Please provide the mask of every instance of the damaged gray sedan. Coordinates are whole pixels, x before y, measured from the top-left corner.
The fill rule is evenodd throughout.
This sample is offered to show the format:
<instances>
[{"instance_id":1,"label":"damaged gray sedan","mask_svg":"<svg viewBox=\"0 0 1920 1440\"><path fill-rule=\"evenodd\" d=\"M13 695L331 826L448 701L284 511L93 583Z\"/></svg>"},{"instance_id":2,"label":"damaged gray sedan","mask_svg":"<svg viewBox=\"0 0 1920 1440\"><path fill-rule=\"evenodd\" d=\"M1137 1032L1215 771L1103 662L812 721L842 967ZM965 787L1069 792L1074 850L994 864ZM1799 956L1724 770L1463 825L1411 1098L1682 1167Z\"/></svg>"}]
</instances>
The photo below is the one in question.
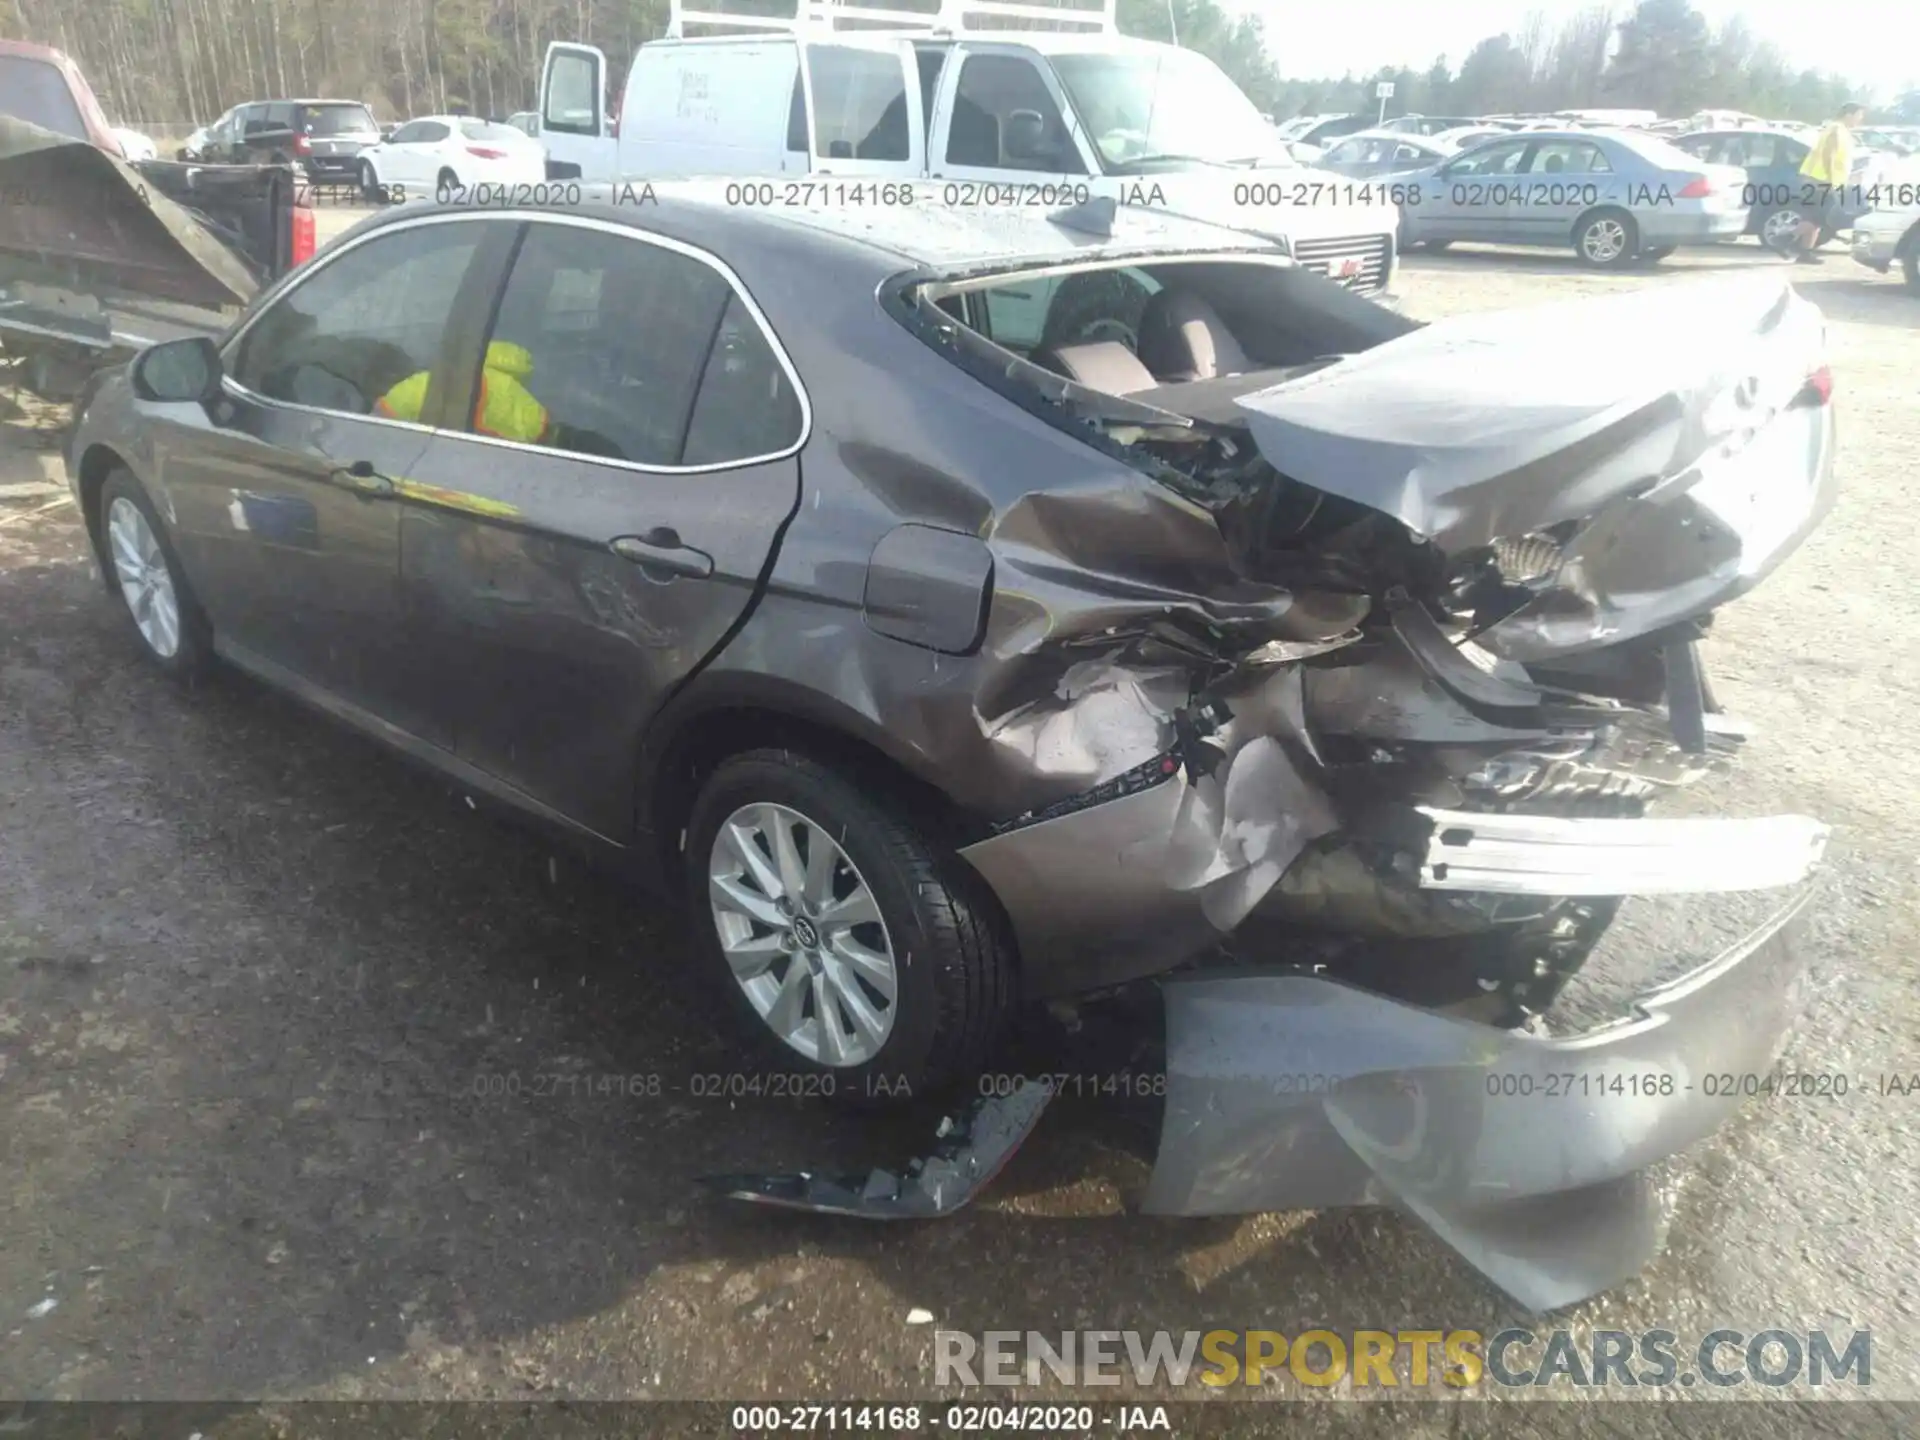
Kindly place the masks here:
<instances>
[{"instance_id":1,"label":"damaged gray sedan","mask_svg":"<svg viewBox=\"0 0 1920 1440\"><path fill-rule=\"evenodd\" d=\"M182 673L219 654L604 854L688 904L707 972L772 1067L835 1077L839 1093L919 1092L974 1075L1022 1005L1165 976L1168 1091L1148 1210L1193 1215L1354 1203L1404 1207L1528 1304L1560 1305L1631 1274L1655 1244L1645 1167L1708 1134L1738 1101L1693 1082L1707 1072L1764 1070L1780 1052L1805 986L1795 920L1827 831L1810 817L1653 818L1655 802L1727 765L1742 732L1715 704L1697 653L1714 611L1768 575L1832 503L1833 415L1819 312L1771 276L1421 325L1304 270L1259 237L1107 206L1043 216L915 210L767 214L675 199L553 213L406 207L365 223L256 304L225 337L161 345L93 386L72 440L70 472L108 579L156 660ZM1558 1036L1548 1013L1628 895L1778 888L1779 913L1713 963L1646 994L1611 1028ZM966 1201L1032 1128L1047 1098L1033 1085L975 1108L906 1174L734 1178L723 1187L748 1199L874 1216L939 1215ZM1603 1086L1502 1108L1497 1097L1570 1070L1675 1077L1666 1089Z\"/></svg>"}]
</instances>

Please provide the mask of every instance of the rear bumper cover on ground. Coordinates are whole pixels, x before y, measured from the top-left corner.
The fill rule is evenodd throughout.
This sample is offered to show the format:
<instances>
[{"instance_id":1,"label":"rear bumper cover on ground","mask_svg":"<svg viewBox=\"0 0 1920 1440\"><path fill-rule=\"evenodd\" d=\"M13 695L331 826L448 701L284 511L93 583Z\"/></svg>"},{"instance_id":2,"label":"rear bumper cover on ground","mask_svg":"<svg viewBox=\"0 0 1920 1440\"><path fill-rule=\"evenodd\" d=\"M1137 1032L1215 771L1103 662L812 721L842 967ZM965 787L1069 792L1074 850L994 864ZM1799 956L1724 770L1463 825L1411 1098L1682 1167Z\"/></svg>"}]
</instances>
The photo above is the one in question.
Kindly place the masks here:
<instances>
[{"instance_id":1,"label":"rear bumper cover on ground","mask_svg":"<svg viewBox=\"0 0 1920 1440\"><path fill-rule=\"evenodd\" d=\"M1806 999L1809 972L1800 929L1808 897L1804 893L1711 963L1637 998L1626 1018L1599 1030L1554 1039L1462 1021L1308 974L1192 976L1167 983L1167 1101L1159 1153L1143 1206L1148 1213L1199 1215L1388 1204L1410 1211L1515 1299L1535 1310L1553 1309L1593 1295L1639 1271L1659 1248L1661 1215L1646 1168L1698 1142L1722 1125L1773 1066Z\"/></svg>"}]
</instances>

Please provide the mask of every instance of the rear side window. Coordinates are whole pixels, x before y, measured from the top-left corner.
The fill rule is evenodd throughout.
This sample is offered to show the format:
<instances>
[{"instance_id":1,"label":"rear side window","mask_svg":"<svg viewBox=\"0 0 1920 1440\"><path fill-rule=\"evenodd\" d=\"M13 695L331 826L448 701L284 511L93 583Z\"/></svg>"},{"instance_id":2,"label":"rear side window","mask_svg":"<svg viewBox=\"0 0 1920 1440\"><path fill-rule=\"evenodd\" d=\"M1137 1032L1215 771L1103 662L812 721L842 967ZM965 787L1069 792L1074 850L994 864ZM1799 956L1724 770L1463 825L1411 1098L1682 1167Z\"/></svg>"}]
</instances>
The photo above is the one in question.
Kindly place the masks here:
<instances>
[{"instance_id":1,"label":"rear side window","mask_svg":"<svg viewBox=\"0 0 1920 1440\"><path fill-rule=\"evenodd\" d=\"M906 76L899 57L890 53L835 46L812 46L807 52L814 110L815 153L828 158L891 161L907 161L911 155Z\"/></svg>"},{"instance_id":2,"label":"rear side window","mask_svg":"<svg viewBox=\"0 0 1920 1440\"><path fill-rule=\"evenodd\" d=\"M0 113L74 139L85 140L89 138L85 123L64 76L56 67L43 61L17 56L0 56Z\"/></svg>"},{"instance_id":3,"label":"rear side window","mask_svg":"<svg viewBox=\"0 0 1920 1440\"><path fill-rule=\"evenodd\" d=\"M736 293L729 298L705 368L688 429L682 460L687 466L718 465L777 454L799 442L803 421L799 398L759 324Z\"/></svg>"},{"instance_id":4,"label":"rear side window","mask_svg":"<svg viewBox=\"0 0 1920 1440\"><path fill-rule=\"evenodd\" d=\"M305 107L302 122L310 134L317 138L377 131L378 127L370 111L365 106L346 104Z\"/></svg>"},{"instance_id":5,"label":"rear side window","mask_svg":"<svg viewBox=\"0 0 1920 1440\"><path fill-rule=\"evenodd\" d=\"M455 224L426 226L370 239L325 265L270 305L244 335L228 370L239 385L265 398L358 415L386 413L413 420L424 408L424 381L416 378L431 370L444 340L459 289L479 243L481 225ZM391 392L412 397L378 409ZM409 378L415 381L411 391L399 389Z\"/></svg>"},{"instance_id":6,"label":"rear side window","mask_svg":"<svg viewBox=\"0 0 1920 1440\"><path fill-rule=\"evenodd\" d=\"M512 268L487 350L484 393L476 404L474 431L556 450L656 467L723 463L784 448L797 434L769 447L765 435L786 430L785 411L796 402L764 336L716 269L692 257L645 240L558 224L532 225Z\"/></svg>"}]
</instances>

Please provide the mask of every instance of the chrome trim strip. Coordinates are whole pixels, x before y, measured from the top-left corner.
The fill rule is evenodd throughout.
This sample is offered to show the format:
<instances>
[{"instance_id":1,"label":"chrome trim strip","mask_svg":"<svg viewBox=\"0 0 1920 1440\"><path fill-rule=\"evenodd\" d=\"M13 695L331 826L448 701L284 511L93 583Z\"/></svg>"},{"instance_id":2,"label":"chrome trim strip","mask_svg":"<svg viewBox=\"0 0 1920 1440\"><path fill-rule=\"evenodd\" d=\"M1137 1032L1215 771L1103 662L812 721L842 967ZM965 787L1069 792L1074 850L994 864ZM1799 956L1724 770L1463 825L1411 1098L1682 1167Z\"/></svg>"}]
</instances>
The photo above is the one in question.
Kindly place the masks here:
<instances>
[{"instance_id":1,"label":"chrome trim strip","mask_svg":"<svg viewBox=\"0 0 1920 1440\"><path fill-rule=\"evenodd\" d=\"M596 231L663 248L704 264L721 276L755 321L798 397L803 422L796 442L774 453L698 466L664 466L582 454L384 417L323 409L259 396L223 373L223 387L255 404L286 411L376 423L525 453L652 474L689 475L735 470L774 462L797 454L811 437L814 416L808 392L780 338L740 277L721 258L678 239L616 222L524 209L484 209L423 215L377 226L306 263L291 284L269 297L227 340L221 350L223 365L261 316L342 256L378 237L429 225L494 220L555 224Z\"/></svg>"},{"instance_id":2,"label":"chrome trim strip","mask_svg":"<svg viewBox=\"0 0 1920 1440\"><path fill-rule=\"evenodd\" d=\"M1731 818L1619 819L1476 813L1418 807L1435 826L1421 868L1421 889L1586 897L1747 891L1792 886L1804 880L1820 862L1831 832L1829 826L1804 815Z\"/></svg>"}]
</instances>

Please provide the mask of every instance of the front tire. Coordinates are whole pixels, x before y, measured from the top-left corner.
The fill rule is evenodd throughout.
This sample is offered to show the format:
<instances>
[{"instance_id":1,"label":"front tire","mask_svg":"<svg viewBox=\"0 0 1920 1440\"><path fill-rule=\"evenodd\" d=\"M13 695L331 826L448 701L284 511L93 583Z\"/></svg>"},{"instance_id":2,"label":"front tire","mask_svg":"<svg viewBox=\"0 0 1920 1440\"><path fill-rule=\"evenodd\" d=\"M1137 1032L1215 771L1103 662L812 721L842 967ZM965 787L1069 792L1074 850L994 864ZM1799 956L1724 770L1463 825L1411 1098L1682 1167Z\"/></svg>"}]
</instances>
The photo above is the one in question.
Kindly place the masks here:
<instances>
[{"instance_id":1,"label":"front tire","mask_svg":"<svg viewBox=\"0 0 1920 1440\"><path fill-rule=\"evenodd\" d=\"M686 884L702 962L769 1070L833 1076L832 1095L863 1104L924 1096L978 1071L1005 1032L1016 994L1013 950L990 898L964 862L909 821L905 811L822 763L790 751L760 750L736 756L719 766L699 793L686 832Z\"/></svg>"},{"instance_id":2,"label":"front tire","mask_svg":"<svg viewBox=\"0 0 1920 1440\"><path fill-rule=\"evenodd\" d=\"M211 657L211 630L168 538L166 528L145 490L131 473L121 468L109 475L100 496L101 541L107 572L148 658L171 677L185 681L203 672Z\"/></svg>"},{"instance_id":3,"label":"front tire","mask_svg":"<svg viewBox=\"0 0 1920 1440\"><path fill-rule=\"evenodd\" d=\"M359 183L363 200L373 204L385 204L385 197L373 165L370 161L362 160L359 164Z\"/></svg>"},{"instance_id":4,"label":"front tire","mask_svg":"<svg viewBox=\"0 0 1920 1440\"><path fill-rule=\"evenodd\" d=\"M1609 208L1597 211L1581 219L1576 225L1573 238L1575 250L1585 264L1597 269L1614 270L1625 268L1636 259L1639 247L1637 227L1631 216L1622 210Z\"/></svg>"},{"instance_id":5,"label":"front tire","mask_svg":"<svg viewBox=\"0 0 1920 1440\"><path fill-rule=\"evenodd\" d=\"M1645 264L1655 264L1671 256L1677 248L1676 246L1662 246L1645 249L1639 252L1639 260Z\"/></svg>"}]
</instances>

